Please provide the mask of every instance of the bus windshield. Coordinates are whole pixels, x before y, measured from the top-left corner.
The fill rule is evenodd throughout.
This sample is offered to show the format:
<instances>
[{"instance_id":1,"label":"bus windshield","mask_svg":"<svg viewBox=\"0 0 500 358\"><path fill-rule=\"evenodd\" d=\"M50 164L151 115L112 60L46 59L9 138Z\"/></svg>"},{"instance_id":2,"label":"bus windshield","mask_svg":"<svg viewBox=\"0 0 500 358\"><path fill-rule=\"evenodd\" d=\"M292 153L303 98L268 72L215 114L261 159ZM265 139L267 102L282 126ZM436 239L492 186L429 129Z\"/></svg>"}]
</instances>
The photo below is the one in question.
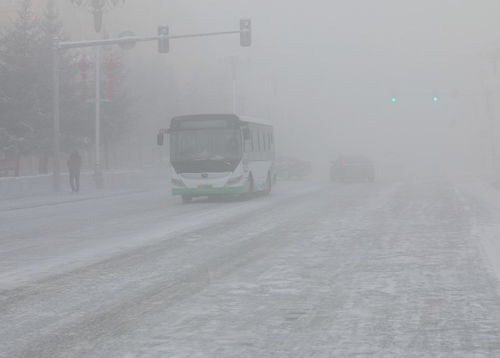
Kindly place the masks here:
<instances>
[{"instance_id":1,"label":"bus windshield","mask_svg":"<svg viewBox=\"0 0 500 358\"><path fill-rule=\"evenodd\" d=\"M232 161L240 159L242 154L241 147L241 137L239 129L195 129L191 130L176 131L171 134L171 159L176 162L197 161Z\"/></svg>"}]
</instances>

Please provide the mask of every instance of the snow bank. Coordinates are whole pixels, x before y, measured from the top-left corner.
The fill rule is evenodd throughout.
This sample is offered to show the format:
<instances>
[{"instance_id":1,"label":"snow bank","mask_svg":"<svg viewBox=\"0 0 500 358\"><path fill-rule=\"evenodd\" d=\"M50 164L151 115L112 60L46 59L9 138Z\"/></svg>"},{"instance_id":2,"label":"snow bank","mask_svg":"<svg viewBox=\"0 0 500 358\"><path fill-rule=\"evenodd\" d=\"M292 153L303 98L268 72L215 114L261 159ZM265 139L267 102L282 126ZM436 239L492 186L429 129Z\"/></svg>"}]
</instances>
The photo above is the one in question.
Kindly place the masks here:
<instances>
[{"instance_id":1,"label":"snow bank","mask_svg":"<svg viewBox=\"0 0 500 358\"><path fill-rule=\"evenodd\" d=\"M36 195L43 195L53 193L52 180L52 175L39 175L37 176L14 177L0 178L0 199L8 199L24 197ZM146 180L145 172L141 170L124 170L122 171L108 171L104 173L104 184L106 189L136 189L144 187ZM93 173L86 172L81 174L81 192L87 192L95 188ZM63 173L61 177L62 190L69 190L69 184L68 173Z\"/></svg>"},{"instance_id":2,"label":"snow bank","mask_svg":"<svg viewBox=\"0 0 500 358\"><path fill-rule=\"evenodd\" d=\"M496 280L500 283L500 224L498 220L500 216L500 193L498 190L498 185L491 185L484 183L472 183L467 185L457 185L457 191L461 195L466 210L471 212L471 233L476 240L483 256Z\"/></svg>"}]
</instances>

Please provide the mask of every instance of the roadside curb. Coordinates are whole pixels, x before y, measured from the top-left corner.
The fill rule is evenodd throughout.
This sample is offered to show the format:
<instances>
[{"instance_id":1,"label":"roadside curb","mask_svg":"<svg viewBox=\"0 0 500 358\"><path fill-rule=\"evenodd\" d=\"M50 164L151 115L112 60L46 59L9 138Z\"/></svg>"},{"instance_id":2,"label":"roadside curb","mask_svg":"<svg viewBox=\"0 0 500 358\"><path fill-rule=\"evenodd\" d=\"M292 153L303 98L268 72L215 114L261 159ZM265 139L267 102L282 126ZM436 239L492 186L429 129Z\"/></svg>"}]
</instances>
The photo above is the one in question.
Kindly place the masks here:
<instances>
[{"instance_id":1,"label":"roadside curb","mask_svg":"<svg viewBox=\"0 0 500 358\"><path fill-rule=\"evenodd\" d=\"M146 192L146 189L138 189L134 190L117 192L100 195L95 195L83 197L66 198L62 200L54 200L62 197L53 197L52 200L46 200L48 201L36 204L21 204L9 206L8 204L4 207L2 207L2 201L0 201L0 212L14 211L18 210L29 209L34 209L42 207L63 205L65 204L76 203L86 201L97 200L115 197L132 195ZM4 201L7 202L12 200L8 199ZM15 199L11 201L16 201Z\"/></svg>"}]
</instances>

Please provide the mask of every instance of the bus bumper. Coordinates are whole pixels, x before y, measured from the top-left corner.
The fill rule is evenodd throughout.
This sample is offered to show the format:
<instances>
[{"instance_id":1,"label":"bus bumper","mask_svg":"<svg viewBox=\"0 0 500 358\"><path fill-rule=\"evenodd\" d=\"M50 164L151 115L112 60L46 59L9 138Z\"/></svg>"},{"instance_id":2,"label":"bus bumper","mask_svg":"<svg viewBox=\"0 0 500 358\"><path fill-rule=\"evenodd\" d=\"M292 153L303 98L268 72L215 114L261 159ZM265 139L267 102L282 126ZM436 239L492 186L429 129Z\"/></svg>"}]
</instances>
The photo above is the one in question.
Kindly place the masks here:
<instances>
[{"instance_id":1,"label":"bus bumper","mask_svg":"<svg viewBox=\"0 0 500 358\"><path fill-rule=\"evenodd\" d=\"M172 195L202 196L219 195L238 194L242 194L247 193L248 189L246 185L241 186L229 187L210 187L188 188L176 188L172 189Z\"/></svg>"}]
</instances>

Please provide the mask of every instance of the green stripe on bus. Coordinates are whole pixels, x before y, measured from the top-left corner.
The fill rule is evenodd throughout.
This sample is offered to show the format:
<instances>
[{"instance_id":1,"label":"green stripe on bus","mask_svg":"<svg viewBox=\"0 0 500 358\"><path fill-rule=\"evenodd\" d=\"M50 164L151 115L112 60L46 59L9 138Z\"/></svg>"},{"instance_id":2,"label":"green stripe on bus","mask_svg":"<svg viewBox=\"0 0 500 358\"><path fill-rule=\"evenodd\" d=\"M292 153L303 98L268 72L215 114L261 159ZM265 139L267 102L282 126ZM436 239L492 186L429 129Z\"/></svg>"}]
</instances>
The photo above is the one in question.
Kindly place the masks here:
<instances>
[{"instance_id":1,"label":"green stripe on bus","mask_svg":"<svg viewBox=\"0 0 500 358\"><path fill-rule=\"evenodd\" d=\"M172 189L172 195L203 195L226 194L242 194L247 192L247 186L240 186L238 187L232 187L210 188L180 188Z\"/></svg>"}]
</instances>

